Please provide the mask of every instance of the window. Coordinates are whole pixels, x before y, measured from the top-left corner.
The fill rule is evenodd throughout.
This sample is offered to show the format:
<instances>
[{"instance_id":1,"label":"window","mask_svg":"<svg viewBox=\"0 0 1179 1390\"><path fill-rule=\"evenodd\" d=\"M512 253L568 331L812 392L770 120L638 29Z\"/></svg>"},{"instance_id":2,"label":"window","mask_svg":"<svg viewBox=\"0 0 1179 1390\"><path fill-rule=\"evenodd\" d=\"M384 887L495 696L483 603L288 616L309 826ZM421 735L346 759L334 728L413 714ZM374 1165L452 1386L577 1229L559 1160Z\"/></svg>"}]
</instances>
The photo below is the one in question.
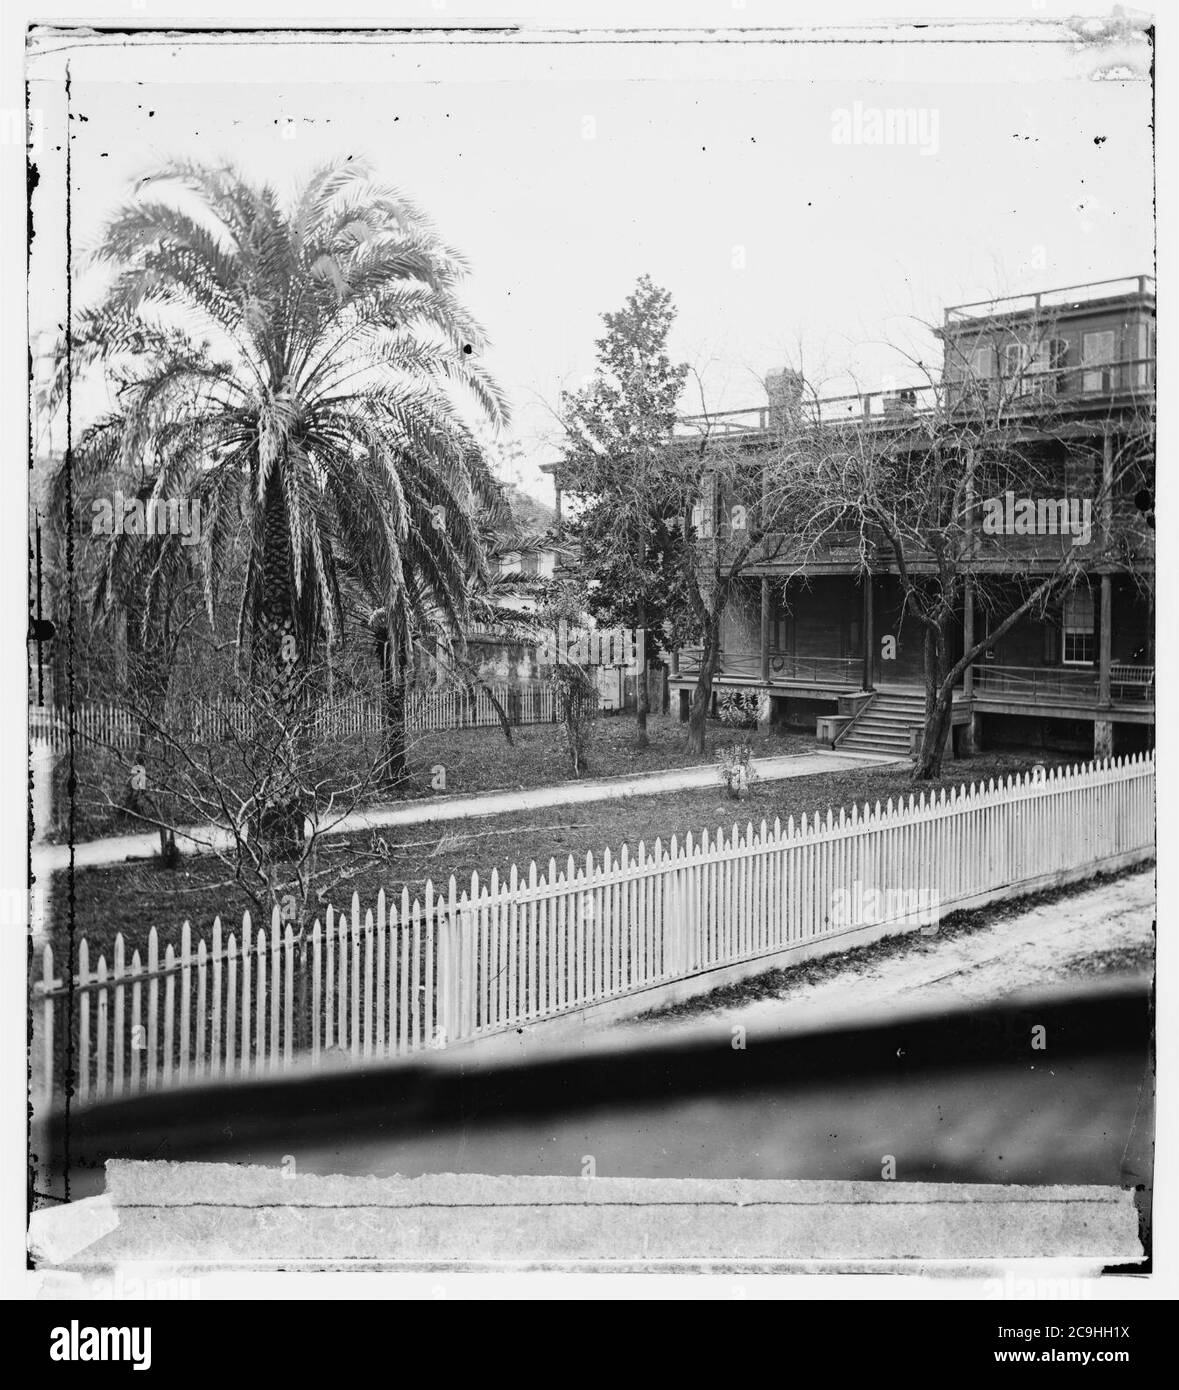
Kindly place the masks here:
<instances>
[{"instance_id":1,"label":"window","mask_svg":"<svg viewBox=\"0 0 1179 1390\"><path fill-rule=\"evenodd\" d=\"M993 396L995 373L995 350L990 344L972 348L960 347L961 359L961 399L968 403L986 402Z\"/></svg>"},{"instance_id":2,"label":"window","mask_svg":"<svg viewBox=\"0 0 1179 1390\"><path fill-rule=\"evenodd\" d=\"M1093 633L1064 629L1063 664L1092 666L1094 658L1094 642Z\"/></svg>"},{"instance_id":3,"label":"window","mask_svg":"<svg viewBox=\"0 0 1179 1390\"><path fill-rule=\"evenodd\" d=\"M1039 341L1031 366L1032 378L1028 387L1041 395L1064 394L1068 388L1068 379L1065 371L1068 362L1069 348L1067 339L1051 335Z\"/></svg>"},{"instance_id":4,"label":"window","mask_svg":"<svg viewBox=\"0 0 1179 1390\"><path fill-rule=\"evenodd\" d=\"M1063 642L1062 647L1062 660L1065 665L1092 665L1094 660L1094 608L1092 592L1086 587L1078 587L1065 596L1062 617Z\"/></svg>"},{"instance_id":5,"label":"window","mask_svg":"<svg viewBox=\"0 0 1179 1390\"><path fill-rule=\"evenodd\" d=\"M701 501L694 504L691 516L691 523L698 539L709 539L712 535L712 518L710 510L705 502Z\"/></svg>"},{"instance_id":6,"label":"window","mask_svg":"<svg viewBox=\"0 0 1179 1390\"><path fill-rule=\"evenodd\" d=\"M1003 375L1005 379L1012 380L1019 378L1022 374L1026 359L1026 349L1022 343L1009 343L1004 345L1002 351Z\"/></svg>"},{"instance_id":7,"label":"window","mask_svg":"<svg viewBox=\"0 0 1179 1390\"><path fill-rule=\"evenodd\" d=\"M1028 344L1021 342L1009 342L1002 347L1002 375L1006 385L1006 393L1009 398L1031 394L1037 389L1039 379L1035 375L1040 366Z\"/></svg>"},{"instance_id":8,"label":"window","mask_svg":"<svg viewBox=\"0 0 1179 1390\"><path fill-rule=\"evenodd\" d=\"M1133 379L1137 387L1148 387L1154 384L1155 328L1153 322L1138 323L1136 334L1136 344L1134 355L1137 361L1133 370Z\"/></svg>"},{"instance_id":9,"label":"window","mask_svg":"<svg viewBox=\"0 0 1179 1390\"><path fill-rule=\"evenodd\" d=\"M1067 388L1067 379L1063 372L1068 356L1068 341L1057 336L1046 336L1038 341L1030 366L1030 378L1025 389L1028 394L1034 393L1041 397L1062 394Z\"/></svg>"},{"instance_id":10,"label":"window","mask_svg":"<svg viewBox=\"0 0 1179 1390\"><path fill-rule=\"evenodd\" d=\"M1082 340L1082 365L1085 369L1082 378L1082 390L1088 392L1110 391L1113 387L1113 376L1112 365L1115 359L1115 333L1111 330L1084 333Z\"/></svg>"},{"instance_id":11,"label":"window","mask_svg":"<svg viewBox=\"0 0 1179 1390\"><path fill-rule=\"evenodd\" d=\"M1050 387L1056 394L1065 394L1068 390L1069 379L1067 372L1069 353L1069 345L1066 339L1057 337L1047 340L1047 365L1049 372L1053 374L1049 379Z\"/></svg>"},{"instance_id":12,"label":"window","mask_svg":"<svg viewBox=\"0 0 1179 1390\"><path fill-rule=\"evenodd\" d=\"M993 350L989 345L975 349L969 358L969 371L972 378L976 380L987 380L993 375Z\"/></svg>"}]
</instances>

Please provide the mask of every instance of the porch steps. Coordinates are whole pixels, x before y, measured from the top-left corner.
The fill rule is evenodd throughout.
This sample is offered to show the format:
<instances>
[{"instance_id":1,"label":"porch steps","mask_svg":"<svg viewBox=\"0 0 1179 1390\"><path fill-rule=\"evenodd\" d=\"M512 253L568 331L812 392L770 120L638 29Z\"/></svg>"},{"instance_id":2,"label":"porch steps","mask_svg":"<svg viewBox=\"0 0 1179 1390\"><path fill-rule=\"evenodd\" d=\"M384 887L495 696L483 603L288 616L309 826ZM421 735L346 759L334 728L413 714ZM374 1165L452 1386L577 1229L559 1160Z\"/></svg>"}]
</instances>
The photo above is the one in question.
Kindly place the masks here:
<instances>
[{"instance_id":1,"label":"porch steps","mask_svg":"<svg viewBox=\"0 0 1179 1390\"><path fill-rule=\"evenodd\" d=\"M836 745L840 751L883 753L899 758L910 758L911 730L924 724L924 692L918 687L881 686L845 736Z\"/></svg>"}]
</instances>

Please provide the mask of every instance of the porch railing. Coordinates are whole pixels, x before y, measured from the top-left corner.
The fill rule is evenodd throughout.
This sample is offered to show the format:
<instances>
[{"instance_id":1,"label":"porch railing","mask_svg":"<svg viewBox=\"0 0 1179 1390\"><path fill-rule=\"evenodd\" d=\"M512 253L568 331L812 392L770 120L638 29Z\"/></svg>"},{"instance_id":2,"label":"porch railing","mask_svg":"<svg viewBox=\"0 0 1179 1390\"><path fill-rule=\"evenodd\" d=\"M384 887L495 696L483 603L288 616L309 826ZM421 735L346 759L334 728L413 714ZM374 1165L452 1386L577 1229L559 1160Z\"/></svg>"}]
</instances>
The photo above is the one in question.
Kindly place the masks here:
<instances>
[{"instance_id":1,"label":"porch railing","mask_svg":"<svg viewBox=\"0 0 1179 1390\"><path fill-rule=\"evenodd\" d=\"M859 688L862 682L862 657L831 657L794 655L771 647L769 655L769 677L772 682L803 682ZM722 652L718 663L717 676L740 679L761 680L762 664L760 651L739 652ZM679 649L679 675L692 677L698 675L703 651L697 647Z\"/></svg>"},{"instance_id":2,"label":"porch railing","mask_svg":"<svg viewBox=\"0 0 1179 1390\"><path fill-rule=\"evenodd\" d=\"M1032 700L1042 699L1086 705L1095 703L1100 695L1098 673L1092 669L1075 670L1067 668L1006 666L977 663L974 668L974 684L976 695L1003 695ZM1110 693L1113 702L1151 705L1154 699L1154 666L1115 663L1111 668Z\"/></svg>"}]
</instances>

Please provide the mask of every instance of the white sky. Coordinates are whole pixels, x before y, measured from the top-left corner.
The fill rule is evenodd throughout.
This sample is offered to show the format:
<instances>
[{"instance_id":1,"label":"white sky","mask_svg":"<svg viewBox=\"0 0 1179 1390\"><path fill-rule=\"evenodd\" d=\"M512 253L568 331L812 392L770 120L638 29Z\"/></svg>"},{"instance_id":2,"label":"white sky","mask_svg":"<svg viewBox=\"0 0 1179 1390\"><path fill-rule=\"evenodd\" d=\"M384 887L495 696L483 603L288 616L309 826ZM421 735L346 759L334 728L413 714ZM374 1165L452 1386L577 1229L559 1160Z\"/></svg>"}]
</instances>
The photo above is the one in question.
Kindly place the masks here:
<instances>
[{"instance_id":1,"label":"white sky","mask_svg":"<svg viewBox=\"0 0 1179 1390\"><path fill-rule=\"evenodd\" d=\"M884 340L936 351L912 318L938 320L944 304L1152 270L1150 88L1144 81L1091 80L1061 51L1030 45L838 44L785 55L651 51L485 47L461 55L404 46L259 48L250 56L181 48L144 55L111 48L79 56L73 80L73 185L74 245L85 249L136 177L174 155L237 163L247 175L288 189L323 160L352 152L426 208L443 232L473 262L464 297L492 337L487 363L510 393L527 490L552 500L536 465L554 455L552 411L560 391L591 371L600 313L617 307L643 271L671 290L679 310L673 352L700 368L712 409L760 404L764 372L799 356L810 379L851 390L850 372L869 390L911 379ZM44 110L33 318L46 290L62 286L60 207L63 171L51 84L34 81L32 105ZM834 143L833 112L856 104L917 109L937 120L937 151Z\"/></svg>"}]
</instances>

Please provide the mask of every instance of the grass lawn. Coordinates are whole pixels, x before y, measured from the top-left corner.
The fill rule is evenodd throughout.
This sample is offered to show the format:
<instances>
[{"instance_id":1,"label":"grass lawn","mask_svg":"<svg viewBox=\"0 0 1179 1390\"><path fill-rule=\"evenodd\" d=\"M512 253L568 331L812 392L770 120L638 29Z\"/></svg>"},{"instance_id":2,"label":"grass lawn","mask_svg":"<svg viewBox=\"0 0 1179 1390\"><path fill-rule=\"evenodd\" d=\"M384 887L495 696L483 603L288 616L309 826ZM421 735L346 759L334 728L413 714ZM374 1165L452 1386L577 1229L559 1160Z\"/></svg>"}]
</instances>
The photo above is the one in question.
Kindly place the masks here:
<instances>
[{"instance_id":1,"label":"grass lawn","mask_svg":"<svg viewBox=\"0 0 1179 1390\"><path fill-rule=\"evenodd\" d=\"M572 780L560 726L550 724L523 726L513 730L513 746L509 747L498 729L490 728L442 732L419 737L411 751L412 777L407 796L438 795L430 787L431 769L439 764L446 768L446 793L458 795L488 791L553 785ZM686 748L686 727L669 715L650 715L648 722L649 748L641 750L635 746L636 726L633 714L602 716L591 731L586 776L593 778L617 777L714 763L718 748L750 743L756 756L811 752L817 747L813 730L782 730L762 738L752 729L731 729L714 721L709 725L707 754L701 757Z\"/></svg>"},{"instance_id":2,"label":"grass lawn","mask_svg":"<svg viewBox=\"0 0 1179 1390\"><path fill-rule=\"evenodd\" d=\"M513 730L513 744L509 746L497 726L414 735L409 752L409 774L396 799L400 800L548 786L572 780L561 728L556 724L523 725ZM591 729L586 775L595 779L713 764L718 747L751 743L757 756L813 751L816 746L813 729L782 730L761 738L753 729L732 729L713 721L709 726L708 753L702 758L686 749L686 727L671 715L651 714L648 723L649 748L635 748L636 728L634 714L602 715ZM112 811L99 789L126 775L118 761L92 750L82 750L78 760L79 794L76 803L75 835L78 841L143 830L142 823ZM343 742L338 750L343 780L372 766L377 746L375 738L360 736ZM55 804L65 807L65 758L58 759ZM68 836L61 815L49 839L63 843ZM444 794L434 785L439 765L445 770ZM386 792L366 799L367 804L384 804L390 799ZM350 754L355 766L347 767Z\"/></svg>"},{"instance_id":3,"label":"grass lawn","mask_svg":"<svg viewBox=\"0 0 1179 1390\"><path fill-rule=\"evenodd\" d=\"M331 837L331 854L350 874L330 896L336 907L346 907L354 891L364 907L374 904L379 888L400 896L403 884L419 895L427 879L444 886L453 873L462 884L477 869L482 880L496 867L502 875L513 862L526 873L531 859L543 870L551 857L563 863L570 854L582 862L589 851L598 859L603 848L620 849L701 830L806 814L905 795L914 790L906 768L883 765L755 785L737 804L727 799L720 787L521 812L384 831L387 854L372 835ZM221 863L209 858L186 858L170 872L146 861L76 871L73 920L75 933L90 939L92 960L103 950L109 958L115 932L122 931L130 948L144 943L151 925L160 929L161 942L178 941L181 922L188 918L196 935L207 935L216 913L235 928L247 903ZM947 763L938 787L1010 774L1051 757L1005 754ZM520 785L517 763L494 730L447 737L453 759L455 743L479 740L478 755L488 777L496 755L502 771L498 785ZM67 946L70 916L65 873L55 875L51 907L54 953ZM626 745L626 727L619 721L616 770L626 756L630 768L644 764ZM538 736L533 756L539 765L547 755ZM778 739L765 743L766 751L778 751ZM594 770L605 770L601 754ZM474 790L469 783L454 790Z\"/></svg>"}]
</instances>

